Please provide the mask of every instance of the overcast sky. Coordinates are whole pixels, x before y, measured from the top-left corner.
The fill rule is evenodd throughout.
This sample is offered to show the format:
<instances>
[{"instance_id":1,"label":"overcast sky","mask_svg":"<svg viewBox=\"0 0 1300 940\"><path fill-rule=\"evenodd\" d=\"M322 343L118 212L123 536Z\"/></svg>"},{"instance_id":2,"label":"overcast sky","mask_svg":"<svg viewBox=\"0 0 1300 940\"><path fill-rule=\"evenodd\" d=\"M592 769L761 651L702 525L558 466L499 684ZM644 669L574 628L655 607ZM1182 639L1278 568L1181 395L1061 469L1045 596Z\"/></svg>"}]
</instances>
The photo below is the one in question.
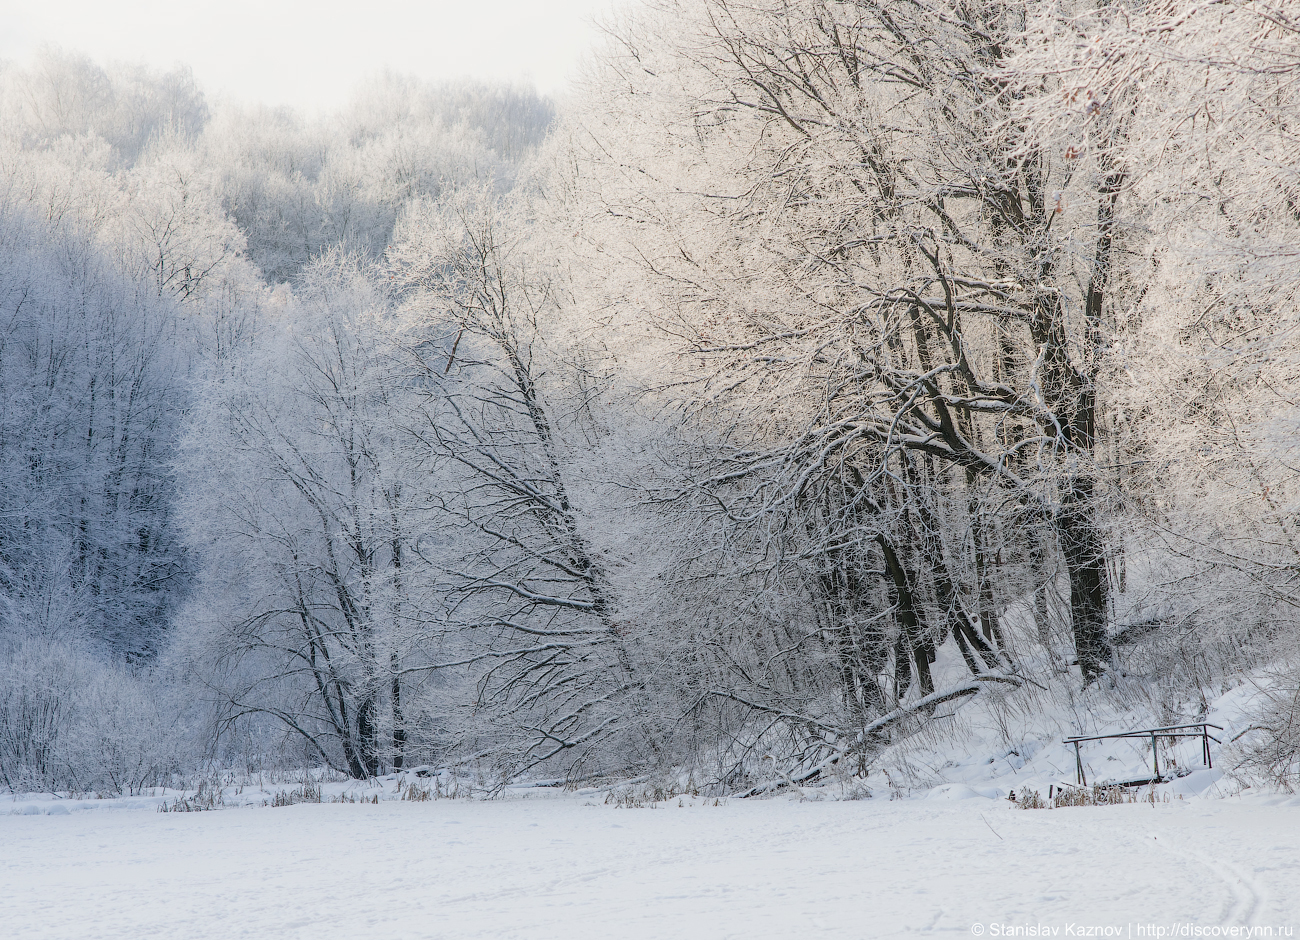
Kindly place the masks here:
<instances>
[{"instance_id":1,"label":"overcast sky","mask_svg":"<svg viewBox=\"0 0 1300 940\"><path fill-rule=\"evenodd\" d=\"M561 93L581 57L599 36L591 22L614 8L618 0L376 0L366 3L290 0L0 0L0 58L22 63L44 44L87 53L98 61L121 60L165 68L187 63L209 96L227 95L242 100L291 105L312 110L340 105L361 78L387 68L431 79L470 76L483 79L530 80L544 93Z\"/></svg>"}]
</instances>

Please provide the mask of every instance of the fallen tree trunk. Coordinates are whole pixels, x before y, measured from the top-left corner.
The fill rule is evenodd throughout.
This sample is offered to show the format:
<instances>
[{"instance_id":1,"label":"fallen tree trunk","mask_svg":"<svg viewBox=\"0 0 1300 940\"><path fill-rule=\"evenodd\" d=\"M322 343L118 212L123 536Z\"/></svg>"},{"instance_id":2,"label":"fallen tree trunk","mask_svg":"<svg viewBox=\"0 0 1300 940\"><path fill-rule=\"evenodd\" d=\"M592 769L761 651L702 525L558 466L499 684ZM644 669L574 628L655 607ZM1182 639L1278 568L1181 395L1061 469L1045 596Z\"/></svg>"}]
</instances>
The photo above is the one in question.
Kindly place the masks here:
<instances>
[{"instance_id":1,"label":"fallen tree trunk","mask_svg":"<svg viewBox=\"0 0 1300 940\"><path fill-rule=\"evenodd\" d=\"M1002 683L1018 687L1024 684L1023 678L1002 674L981 674L953 687L932 693L908 705L899 707L867 724L844 745L827 742L834 749L833 753L810 768L756 785L735 795L736 798L746 798L787 786L794 786L816 778L826 769L857 750L872 736L919 712L930 710L943 703L976 694L990 683Z\"/></svg>"}]
</instances>

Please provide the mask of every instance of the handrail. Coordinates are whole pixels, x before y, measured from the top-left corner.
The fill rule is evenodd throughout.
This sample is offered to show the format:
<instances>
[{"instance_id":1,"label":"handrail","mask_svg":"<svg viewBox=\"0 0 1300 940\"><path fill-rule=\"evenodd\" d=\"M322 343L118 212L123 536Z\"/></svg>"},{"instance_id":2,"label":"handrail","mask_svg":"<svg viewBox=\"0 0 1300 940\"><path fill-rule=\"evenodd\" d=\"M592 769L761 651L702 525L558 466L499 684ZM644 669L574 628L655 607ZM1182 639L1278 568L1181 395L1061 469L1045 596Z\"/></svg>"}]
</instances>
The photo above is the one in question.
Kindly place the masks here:
<instances>
[{"instance_id":1,"label":"handrail","mask_svg":"<svg viewBox=\"0 0 1300 940\"><path fill-rule=\"evenodd\" d=\"M1212 727L1221 731L1226 730L1222 727L1208 722L1145 729L1094 736L1072 736L1064 739L1064 743L1070 743L1114 738L1137 737L1145 737L1154 733L1158 734L1192 728L1203 728ZM1170 736L1199 736L1200 732L1190 735L1167 735Z\"/></svg>"},{"instance_id":2,"label":"handrail","mask_svg":"<svg viewBox=\"0 0 1300 940\"><path fill-rule=\"evenodd\" d=\"M1071 743L1075 746L1077 779L1080 786L1087 786L1081 758L1080 745L1085 742L1107 739L1151 738L1153 766L1153 782L1159 782L1161 778L1158 758L1157 737L1202 737L1203 757L1207 769L1212 767L1209 742L1222 743L1207 732L1212 727L1223 732L1223 727L1207 722L1195 723L1092 736L1074 736L1065 738L1063 743ZM1189 731L1184 729L1201 729L1198 731Z\"/></svg>"}]
</instances>

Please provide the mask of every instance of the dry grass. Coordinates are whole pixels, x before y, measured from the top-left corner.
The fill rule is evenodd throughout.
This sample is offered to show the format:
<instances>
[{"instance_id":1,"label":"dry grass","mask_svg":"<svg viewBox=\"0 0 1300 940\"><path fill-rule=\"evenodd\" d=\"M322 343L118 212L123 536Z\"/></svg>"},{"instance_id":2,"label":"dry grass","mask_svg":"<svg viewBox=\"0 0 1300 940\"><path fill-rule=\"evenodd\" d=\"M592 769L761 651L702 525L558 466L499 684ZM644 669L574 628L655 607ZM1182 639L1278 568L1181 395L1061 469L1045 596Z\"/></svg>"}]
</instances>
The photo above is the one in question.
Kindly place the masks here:
<instances>
[{"instance_id":1,"label":"dry grass","mask_svg":"<svg viewBox=\"0 0 1300 940\"><path fill-rule=\"evenodd\" d=\"M224 805L223 788L218 784L206 779L201 781L194 795L189 797L182 796L169 803L165 801L158 806L158 812L164 813L212 811Z\"/></svg>"},{"instance_id":2,"label":"dry grass","mask_svg":"<svg viewBox=\"0 0 1300 940\"><path fill-rule=\"evenodd\" d=\"M1022 809L1047 809L1071 807L1120 805L1143 803L1155 804L1173 802L1169 794L1157 794L1152 787L1144 791L1115 786L1107 787L1059 787L1052 786L1045 800L1039 791L1025 787L1018 793L1013 790L1008 799L1014 802Z\"/></svg>"}]
</instances>

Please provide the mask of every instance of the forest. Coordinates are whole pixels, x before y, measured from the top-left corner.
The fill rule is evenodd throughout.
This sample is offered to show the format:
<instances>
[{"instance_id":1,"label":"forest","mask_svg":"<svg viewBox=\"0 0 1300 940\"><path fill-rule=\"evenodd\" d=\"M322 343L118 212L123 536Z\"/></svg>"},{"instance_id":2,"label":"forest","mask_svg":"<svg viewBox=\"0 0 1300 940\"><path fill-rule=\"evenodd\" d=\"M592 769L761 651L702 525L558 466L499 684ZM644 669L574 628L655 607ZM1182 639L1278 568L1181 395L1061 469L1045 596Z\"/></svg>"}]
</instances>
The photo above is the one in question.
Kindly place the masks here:
<instances>
[{"instance_id":1,"label":"forest","mask_svg":"<svg viewBox=\"0 0 1300 940\"><path fill-rule=\"evenodd\" d=\"M205 767L323 767L358 780L418 765L471 768L485 781L632 779L679 773L731 794L868 771L890 748L917 735L961 737L951 718L982 701L1008 725L1046 714L1065 735L1123 716L1143 725L1203 721L1210 700L1248 679L1271 690L1233 754L1236 768L1288 790L1300 777L1300 16L1280 0L645 0L611 20L572 93L553 101L528 87L376 76L331 114L210 102L187 70L156 71L52 49L30 65L0 64L0 785L11 791L137 792Z\"/></svg>"}]
</instances>

